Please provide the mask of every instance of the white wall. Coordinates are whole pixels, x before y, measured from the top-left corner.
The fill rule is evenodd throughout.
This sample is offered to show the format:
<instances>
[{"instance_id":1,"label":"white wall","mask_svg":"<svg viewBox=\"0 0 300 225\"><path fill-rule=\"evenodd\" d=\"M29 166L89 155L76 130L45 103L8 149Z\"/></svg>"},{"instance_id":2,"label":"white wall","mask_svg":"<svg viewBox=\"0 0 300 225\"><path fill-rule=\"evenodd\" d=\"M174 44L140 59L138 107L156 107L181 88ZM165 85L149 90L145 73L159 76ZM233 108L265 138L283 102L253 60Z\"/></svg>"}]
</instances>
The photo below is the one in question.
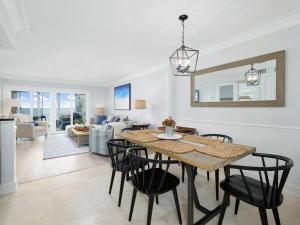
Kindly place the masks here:
<instances>
[{"instance_id":1,"label":"white wall","mask_svg":"<svg viewBox=\"0 0 300 225\"><path fill-rule=\"evenodd\" d=\"M299 65L300 59L300 43L298 40L300 36L300 25L290 28L215 52L200 57L198 63L198 69L206 68L238 60L256 56L281 50L286 50L286 106L281 108L214 108L206 107L192 108L190 105L190 79L186 77L175 77L170 74L169 65L164 69L160 69L156 71L147 73L139 77L130 79L119 83L115 86L131 82L132 86L132 103L136 99L147 99L147 110L143 111L143 115L141 120L148 121L155 125L159 125L164 117L171 115L176 119L177 124L184 125L197 128L202 133L222 133L227 134L233 137L235 143L238 143L256 147L258 152L262 152L280 154L290 157L294 160L295 165L290 174L286 187L287 191L300 195L300 167L298 162L300 161L300 146L297 141L300 137L300 87ZM138 116L137 110L126 111L114 110L110 107L110 113L122 115L126 115L137 120ZM109 91L110 98L109 103L113 108L113 86ZM250 156L245 159L240 161L240 163L250 163Z\"/></svg>"},{"instance_id":2,"label":"white wall","mask_svg":"<svg viewBox=\"0 0 300 225\"><path fill-rule=\"evenodd\" d=\"M201 133L224 133L233 137L235 143L256 146L258 152L263 152L280 154L291 157L294 161L295 165L291 172L288 182L287 189L292 192L300 194L300 145L298 141L300 137L300 69L299 65L300 59L300 25L265 36L225 49L203 56L199 57L199 69L210 67L234 61L277 51L282 50L286 50L286 106L281 108L212 108L206 107L192 108L190 105L190 79L183 77L171 77L171 84L173 87L171 113L176 119L177 124L185 125L198 128Z\"/></svg>"},{"instance_id":3,"label":"white wall","mask_svg":"<svg viewBox=\"0 0 300 225\"><path fill-rule=\"evenodd\" d=\"M130 119L131 119L143 122L148 122L157 127L165 117L168 116L168 89L168 76L169 72L168 68L161 68L147 73L143 73L143 76L137 75L137 78L129 79L119 83L110 88L109 92L110 96L109 104L111 104L110 113L117 115L128 115ZM126 84L127 83L131 83L131 90L132 110L114 110L114 87L120 85ZM147 109L141 110L134 109L134 101L137 99L142 99L146 100Z\"/></svg>"},{"instance_id":4,"label":"white wall","mask_svg":"<svg viewBox=\"0 0 300 225\"><path fill-rule=\"evenodd\" d=\"M87 92L89 96L88 108L86 109L89 111L89 115L93 117L95 110L96 106L103 106L108 108L108 92L109 88L105 87L94 87L82 85L67 84L59 83L44 82L34 81L26 81L18 80L0 79L0 102L2 99L2 106L0 103L0 114L5 113L3 109L4 105L5 97L8 93L5 93L5 87L13 86L33 89L42 90L77 90ZM88 119L89 122L89 118Z\"/></svg>"}]
</instances>

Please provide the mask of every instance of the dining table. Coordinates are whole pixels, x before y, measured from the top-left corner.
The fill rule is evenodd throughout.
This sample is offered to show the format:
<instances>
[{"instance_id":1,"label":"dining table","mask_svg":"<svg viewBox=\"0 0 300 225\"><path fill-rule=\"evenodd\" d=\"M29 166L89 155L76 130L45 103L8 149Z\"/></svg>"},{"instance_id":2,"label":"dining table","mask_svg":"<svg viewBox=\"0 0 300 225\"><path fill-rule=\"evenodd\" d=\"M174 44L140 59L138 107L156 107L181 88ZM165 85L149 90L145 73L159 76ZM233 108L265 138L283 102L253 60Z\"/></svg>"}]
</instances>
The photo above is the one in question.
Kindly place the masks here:
<instances>
[{"instance_id":1,"label":"dining table","mask_svg":"<svg viewBox=\"0 0 300 225\"><path fill-rule=\"evenodd\" d=\"M256 151L255 147L236 144L223 143L221 141L196 135L180 134L175 132L173 136L168 138L164 132L160 130L143 130L129 131L119 134L120 137L132 143L145 147L150 150L160 154L165 155L185 164L188 179L187 186L187 225L202 225L207 223L219 214L221 209L221 204L213 209L206 208L200 200L196 190L195 181L196 170L197 168L208 171L213 171L224 168L225 177L229 176L229 170L227 166L248 155ZM204 214L202 218L195 222L194 219L194 207Z\"/></svg>"}]
</instances>

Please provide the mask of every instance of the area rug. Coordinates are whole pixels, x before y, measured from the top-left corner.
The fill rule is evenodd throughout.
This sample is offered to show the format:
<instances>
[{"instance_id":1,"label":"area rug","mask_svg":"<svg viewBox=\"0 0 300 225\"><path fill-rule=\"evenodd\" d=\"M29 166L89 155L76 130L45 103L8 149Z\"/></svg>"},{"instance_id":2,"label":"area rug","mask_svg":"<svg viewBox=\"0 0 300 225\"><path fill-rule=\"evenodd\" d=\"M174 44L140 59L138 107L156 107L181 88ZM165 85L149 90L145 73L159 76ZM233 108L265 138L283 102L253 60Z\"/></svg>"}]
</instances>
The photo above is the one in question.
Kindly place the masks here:
<instances>
[{"instance_id":1,"label":"area rug","mask_svg":"<svg viewBox=\"0 0 300 225\"><path fill-rule=\"evenodd\" d=\"M85 153L89 152L89 147L87 146L81 146L80 149L75 141L76 140L69 137L65 134L60 134L62 135L56 135L50 136L46 139L44 144L43 159L48 159L72 155Z\"/></svg>"}]
</instances>

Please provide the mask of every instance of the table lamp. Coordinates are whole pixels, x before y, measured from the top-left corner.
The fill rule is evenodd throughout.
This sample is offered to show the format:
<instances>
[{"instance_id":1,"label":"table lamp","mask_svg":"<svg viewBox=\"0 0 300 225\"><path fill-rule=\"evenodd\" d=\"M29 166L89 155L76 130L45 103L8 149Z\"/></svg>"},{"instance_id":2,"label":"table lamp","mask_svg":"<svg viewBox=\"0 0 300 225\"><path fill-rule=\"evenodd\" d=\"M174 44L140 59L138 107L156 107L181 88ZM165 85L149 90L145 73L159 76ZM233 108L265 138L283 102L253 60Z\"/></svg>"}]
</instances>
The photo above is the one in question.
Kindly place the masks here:
<instances>
[{"instance_id":1,"label":"table lamp","mask_svg":"<svg viewBox=\"0 0 300 225\"><path fill-rule=\"evenodd\" d=\"M13 116L11 115L16 114L17 108L20 107L21 107L22 103L20 99L8 99L7 105L8 103L8 108L10 108L10 111L9 116Z\"/></svg>"},{"instance_id":2,"label":"table lamp","mask_svg":"<svg viewBox=\"0 0 300 225\"><path fill-rule=\"evenodd\" d=\"M146 109L146 100L135 100L134 108L137 109ZM140 120L140 111L138 116L139 122Z\"/></svg>"},{"instance_id":3,"label":"table lamp","mask_svg":"<svg viewBox=\"0 0 300 225\"><path fill-rule=\"evenodd\" d=\"M96 115L103 115L105 111L104 108L105 107L96 107Z\"/></svg>"}]
</instances>

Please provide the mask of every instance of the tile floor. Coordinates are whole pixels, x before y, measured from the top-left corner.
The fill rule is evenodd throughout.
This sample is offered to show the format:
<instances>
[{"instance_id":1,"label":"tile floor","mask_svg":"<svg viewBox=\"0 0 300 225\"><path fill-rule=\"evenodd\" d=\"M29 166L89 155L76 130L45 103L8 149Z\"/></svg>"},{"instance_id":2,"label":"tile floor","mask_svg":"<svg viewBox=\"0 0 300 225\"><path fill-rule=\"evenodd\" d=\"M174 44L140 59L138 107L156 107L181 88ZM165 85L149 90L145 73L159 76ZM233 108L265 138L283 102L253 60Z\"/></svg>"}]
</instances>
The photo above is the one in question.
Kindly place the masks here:
<instances>
[{"instance_id":1,"label":"tile floor","mask_svg":"<svg viewBox=\"0 0 300 225\"><path fill-rule=\"evenodd\" d=\"M43 160L43 151L44 137L40 137L32 141L28 139L18 140L16 150L16 162L18 183L23 183L35 180L53 176L96 166L101 165L106 162L110 158L104 158L92 153L87 153L58 158L53 159Z\"/></svg>"},{"instance_id":2,"label":"tile floor","mask_svg":"<svg viewBox=\"0 0 300 225\"><path fill-rule=\"evenodd\" d=\"M115 181L112 194L108 196L108 188L111 170L108 162L105 160L102 165L70 173L31 182L19 185L17 192L0 198L0 225L128 225L142 225L146 223L147 205L147 199L143 194L138 194L136 201L135 209L131 223L127 221L132 191L132 186L128 183L125 184L122 204L120 208L117 205L120 175L116 175ZM178 224L173 198L171 192L161 196L159 205L154 204L152 224L157 225ZM260 225L258 210L241 202L239 213L236 217L233 213L234 204L230 205L225 216L223 225ZM291 196L286 194L285 202L279 210L283 225L300 225L300 197ZM196 179L196 183L200 201L208 207L214 207L219 203L215 201L214 181L206 181L205 173L201 172ZM180 183L178 190L179 198L184 224L186 224L186 184ZM180 177L181 169L179 166L172 166L172 172ZM268 213L269 224L274 225L274 220L271 213ZM211 225L217 224L217 217L207 224ZM195 217L198 218L203 215L195 210Z\"/></svg>"}]
</instances>

